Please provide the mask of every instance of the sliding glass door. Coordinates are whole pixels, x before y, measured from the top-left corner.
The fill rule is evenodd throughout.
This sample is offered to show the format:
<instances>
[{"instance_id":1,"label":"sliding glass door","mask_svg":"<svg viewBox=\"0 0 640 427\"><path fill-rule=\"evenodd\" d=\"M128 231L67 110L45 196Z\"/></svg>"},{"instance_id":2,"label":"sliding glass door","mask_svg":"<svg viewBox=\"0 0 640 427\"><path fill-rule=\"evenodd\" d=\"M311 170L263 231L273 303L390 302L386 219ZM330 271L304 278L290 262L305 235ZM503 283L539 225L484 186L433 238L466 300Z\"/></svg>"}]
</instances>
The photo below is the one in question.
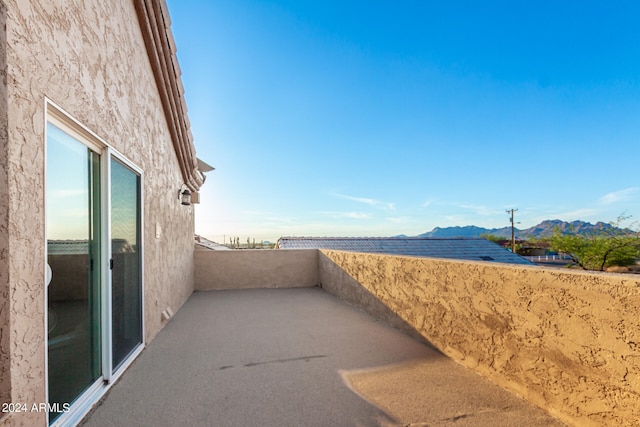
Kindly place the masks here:
<instances>
[{"instance_id":1,"label":"sliding glass door","mask_svg":"<svg viewBox=\"0 0 640 427\"><path fill-rule=\"evenodd\" d=\"M46 201L47 276L47 324L48 328L47 359L49 421L65 424L74 412L78 413L90 406L87 402L120 373L143 343L142 194L142 173L88 133L74 128L74 123L53 117L47 122Z\"/></svg>"},{"instance_id":2,"label":"sliding glass door","mask_svg":"<svg viewBox=\"0 0 640 427\"><path fill-rule=\"evenodd\" d=\"M102 375L101 356L101 249L100 154L80 142L53 125L48 123L47 154L47 260L51 273L51 280L48 286L48 305L47 309L48 343L49 403L57 404L60 410L50 413L50 421L54 420L61 414L65 404L69 405Z\"/></svg>"},{"instance_id":3,"label":"sliding glass door","mask_svg":"<svg viewBox=\"0 0 640 427\"><path fill-rule=\"evenodd\" d=\"M141 262L141 255L140 238L141 234L140 201L140 175L116 159L111 158L111 237L112 259L112 344L113 348L112 363L115 371L142 342L142 315Z\"/></svg>"}]
</instances>

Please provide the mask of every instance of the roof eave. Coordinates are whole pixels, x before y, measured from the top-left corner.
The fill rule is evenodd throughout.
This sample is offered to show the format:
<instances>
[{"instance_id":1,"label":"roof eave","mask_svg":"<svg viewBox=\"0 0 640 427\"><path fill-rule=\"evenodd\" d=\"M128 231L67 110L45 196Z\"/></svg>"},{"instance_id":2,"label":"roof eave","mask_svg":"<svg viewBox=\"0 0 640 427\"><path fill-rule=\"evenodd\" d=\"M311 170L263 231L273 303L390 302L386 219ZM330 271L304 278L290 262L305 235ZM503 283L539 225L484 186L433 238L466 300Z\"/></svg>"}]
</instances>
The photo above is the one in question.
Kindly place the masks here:
<instances>
[{"instance_id":1,"label":"roof eave","mask_svg":"<svg viewBox=\"0 0 640 427\"><path fill-rule=\"evenodd\" d=\"M184 182L193 191L198 191L204 182L204 176L199 170L193 138L190 128L180 70L176 54L176 49L170 27L171 23L165 0L133 0L150 62L159 93Z\"/></svg>"}]
</instances>

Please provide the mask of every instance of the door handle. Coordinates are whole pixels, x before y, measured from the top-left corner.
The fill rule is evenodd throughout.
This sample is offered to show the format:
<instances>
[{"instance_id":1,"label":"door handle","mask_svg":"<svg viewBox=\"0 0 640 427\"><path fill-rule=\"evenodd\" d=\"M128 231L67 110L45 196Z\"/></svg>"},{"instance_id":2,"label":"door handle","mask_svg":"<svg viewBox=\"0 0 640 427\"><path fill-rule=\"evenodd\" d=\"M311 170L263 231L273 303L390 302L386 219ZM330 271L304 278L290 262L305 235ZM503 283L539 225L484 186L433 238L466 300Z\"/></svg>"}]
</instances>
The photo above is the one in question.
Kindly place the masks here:
<instances>
[{"instance_id":1,"label":"door handle","mask_svg":"<svg viewBox=\"0 0 640 427\"><path fill-rule=\"evenodd\" d=\"M45 274L46 286L48 287L52 279L52 270L49 264L47 262L46 265L46 269Z\"/></svg>"}]
</instances>

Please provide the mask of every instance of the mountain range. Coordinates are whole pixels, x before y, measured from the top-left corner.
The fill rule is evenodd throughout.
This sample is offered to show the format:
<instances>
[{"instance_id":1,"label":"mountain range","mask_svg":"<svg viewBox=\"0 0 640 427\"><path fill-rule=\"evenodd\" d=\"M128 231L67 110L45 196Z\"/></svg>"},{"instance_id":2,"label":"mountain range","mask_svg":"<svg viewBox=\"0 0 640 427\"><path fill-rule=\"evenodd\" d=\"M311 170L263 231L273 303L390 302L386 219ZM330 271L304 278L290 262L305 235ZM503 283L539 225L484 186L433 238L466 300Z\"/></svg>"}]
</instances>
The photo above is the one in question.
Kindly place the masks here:
<instances>
[{"instance_id":1,"label":"mountain range","mask_svg":"<svg viewBox=\"0 0 640 427\"><path fill-rule=\"evenodd\" d=\"M580 221L567 222L559 220L545 220L539 224L529 228L521 230L515 227L515 237L523 239L534 238L538 239L541 238L550 237L557 228L564 234L570 234L589 235L594 233L603 231L608 232L614 231L629 233L633 233L633 231L628 229L620 229L608 223L599 222L592 224L588 222ZM468 237L466 238L480 237L484 234L494 235L508 239L511 239L511 227L495 228L490 229L469 225L470 226L436 227L431 231L419 235L416 237L440 237L444 238L459 237Z\"/></svg>"}]
</instances>

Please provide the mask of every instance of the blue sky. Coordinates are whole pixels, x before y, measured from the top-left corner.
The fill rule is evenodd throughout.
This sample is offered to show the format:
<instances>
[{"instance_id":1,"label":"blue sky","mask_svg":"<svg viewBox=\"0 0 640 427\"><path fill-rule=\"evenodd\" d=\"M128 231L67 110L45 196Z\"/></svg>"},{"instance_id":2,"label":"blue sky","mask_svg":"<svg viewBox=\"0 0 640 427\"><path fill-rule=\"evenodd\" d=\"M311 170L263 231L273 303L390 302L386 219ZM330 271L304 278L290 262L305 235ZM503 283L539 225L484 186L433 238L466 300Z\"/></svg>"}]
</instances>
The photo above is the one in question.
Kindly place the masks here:
<instances>
[{"instance_id":1,"label":"blue sky","mask_svg":"<svg viewBox=\"0 0 640 427\"><path fill-rule=\"evenodd\" d=\"M640 221L640 185L637 165L640 154L640 41L636 20L640 13L639 2L397 1L326 1L168 0L197 155L215 167L202 190L202 202L196 209L196 232L221 242L224 235L273 241L282 235L363 236L417 235L438 226L470 225L498 227L510 225L506 209L517 208L518 228L528 228L545 219L613 221L623 212Z\"/></svg>"}]
</instances>

